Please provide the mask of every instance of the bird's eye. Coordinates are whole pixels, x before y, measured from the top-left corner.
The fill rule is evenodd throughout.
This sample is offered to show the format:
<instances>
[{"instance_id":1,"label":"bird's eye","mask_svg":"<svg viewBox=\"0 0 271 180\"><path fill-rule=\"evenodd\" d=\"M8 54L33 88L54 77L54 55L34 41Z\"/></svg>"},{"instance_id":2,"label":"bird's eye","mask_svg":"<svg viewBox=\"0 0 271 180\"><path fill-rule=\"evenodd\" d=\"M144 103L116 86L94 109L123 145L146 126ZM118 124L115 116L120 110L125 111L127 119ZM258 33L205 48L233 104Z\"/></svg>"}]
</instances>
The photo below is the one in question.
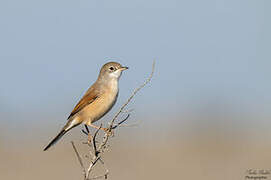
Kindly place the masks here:
<instances>
[{"instance_id":1,"label":"bird's eye","mask_svg":"<svg viewBox=\"0 0 271 180\"><path fill-rule=\"evenodd\" d=\"M112 71L114 70L114 67L110 66L112 67L108 68Z\"/></svg>"}]
</instances>

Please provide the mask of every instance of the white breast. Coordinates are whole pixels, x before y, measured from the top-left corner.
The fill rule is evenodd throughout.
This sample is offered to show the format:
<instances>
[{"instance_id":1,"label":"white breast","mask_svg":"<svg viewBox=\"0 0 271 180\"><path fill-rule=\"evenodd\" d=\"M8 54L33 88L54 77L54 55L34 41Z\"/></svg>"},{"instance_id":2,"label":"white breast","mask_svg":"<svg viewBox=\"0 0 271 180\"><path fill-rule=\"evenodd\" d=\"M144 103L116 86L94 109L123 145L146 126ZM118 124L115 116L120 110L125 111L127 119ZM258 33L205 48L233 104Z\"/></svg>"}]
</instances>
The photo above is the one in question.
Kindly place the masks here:
<instances>
[{"instance_id":1,"label":"white breast","mask_svg":"<svg viewBox=\"0 0 271 180\"><path fill-rule=\"evenodd\" d=\"M113 79L112 81L111 79L110 86L110 87L112 94L115 94L115 96L118 92L118 80L117 79Z\"/></svg>"}]
</instances>

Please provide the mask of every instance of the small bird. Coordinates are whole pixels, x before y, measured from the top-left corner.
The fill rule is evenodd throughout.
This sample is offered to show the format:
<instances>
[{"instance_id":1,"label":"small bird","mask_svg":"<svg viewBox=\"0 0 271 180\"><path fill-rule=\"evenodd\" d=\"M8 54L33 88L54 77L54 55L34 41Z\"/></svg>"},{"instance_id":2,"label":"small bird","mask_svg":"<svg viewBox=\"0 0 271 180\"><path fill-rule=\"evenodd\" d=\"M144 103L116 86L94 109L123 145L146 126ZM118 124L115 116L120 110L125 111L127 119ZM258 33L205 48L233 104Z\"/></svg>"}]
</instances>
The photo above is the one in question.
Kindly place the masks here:
<instances>
[{"instance_id":1,"label":"small bird","mask_svg":"<svg viewBox=\"0 0 271 180\"><path fill-rule=\"evenodd\" d=\"M101 69L98 77L96 81L87 91L81 99L74 108L68 118L68 121L57 136L44 148L44 152L53 145L66 133L71 129L83 123L84 124L96 128L100 128L92 124L93 123L101 118L112 108L116 101L118 96L118 82L121 75L124 70L128 69L128 67L124 67L120 64L116 62L109 62L104 64Z\"/></svg>"}]
</instances>

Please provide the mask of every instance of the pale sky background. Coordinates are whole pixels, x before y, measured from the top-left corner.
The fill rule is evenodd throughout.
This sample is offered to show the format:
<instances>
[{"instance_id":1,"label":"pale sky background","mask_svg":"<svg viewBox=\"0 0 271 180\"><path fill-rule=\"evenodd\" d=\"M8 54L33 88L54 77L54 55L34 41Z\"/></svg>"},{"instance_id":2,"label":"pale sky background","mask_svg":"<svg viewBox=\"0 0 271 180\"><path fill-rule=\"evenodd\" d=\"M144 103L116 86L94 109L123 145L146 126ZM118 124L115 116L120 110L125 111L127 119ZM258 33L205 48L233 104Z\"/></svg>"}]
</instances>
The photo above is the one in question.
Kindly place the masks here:
<instances>
[{"instance_id":1,"label":"pale sky background","mask_svg":"<svg viewBox=\"0 0 271 180\"><path fill-rule=\"evenodd\" d=\"M117 107L127 98L133 89L143 82L150 72L153 59L157 61L155 76L151 84L139 93L131 107L136 109L135 116L152 117L158 121L166 117L204 111L209 106L218 112L249 116L253 118L244 123L244 118L236 118L233 124L251 125L259 124L270 131L271 85L270 81L271 73L271 32L271 0L265 0L163 0L135 0L131 1L123 0L48 0L44 1L28 0L0 0L0 98L2 133L11 130L18 130L27 131L30 136L29 126L30 124L39 130L57 123L52 132L57 131L64 123L71 110L90 85L96 80L99 69L104 63L110 60L118 61L131 68L124 73L120 81L120 94Z\"/></svg>"}]
</instances>

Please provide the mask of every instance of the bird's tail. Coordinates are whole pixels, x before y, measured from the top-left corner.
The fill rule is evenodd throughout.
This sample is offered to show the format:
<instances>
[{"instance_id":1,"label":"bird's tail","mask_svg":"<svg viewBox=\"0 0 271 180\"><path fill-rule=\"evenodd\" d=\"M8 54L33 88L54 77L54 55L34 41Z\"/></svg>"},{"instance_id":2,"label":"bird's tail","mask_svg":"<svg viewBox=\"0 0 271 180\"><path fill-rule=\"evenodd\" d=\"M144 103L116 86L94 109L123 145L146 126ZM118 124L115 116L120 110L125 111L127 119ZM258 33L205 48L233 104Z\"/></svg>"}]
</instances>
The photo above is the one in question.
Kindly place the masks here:
<instances>
[{"instance_id":1,"label":"bird's tail","mask_svg":"<svg viewBox=\"0 0 271 180\"><path fill-rule=\"evenodd\" d=\"M69 119L65 126L63 128L57 136L44 148L44 152L45 151L51 147L53 145L66 133L71 129L79 125L80 123L77 118L72 118L74 119Z\"/></svg>"},{"instance_id":2,"label":"bird's tail","mask_svg":"<svg viewBox=\"0 0 271 180\"><path fill-rule=\"evenodd\" d=\"M67 132L69 131L64 129L62 130L61 130L59 134L44 148L44 152L45 151L53 145Z\"/></svg>"}]
</instances>

